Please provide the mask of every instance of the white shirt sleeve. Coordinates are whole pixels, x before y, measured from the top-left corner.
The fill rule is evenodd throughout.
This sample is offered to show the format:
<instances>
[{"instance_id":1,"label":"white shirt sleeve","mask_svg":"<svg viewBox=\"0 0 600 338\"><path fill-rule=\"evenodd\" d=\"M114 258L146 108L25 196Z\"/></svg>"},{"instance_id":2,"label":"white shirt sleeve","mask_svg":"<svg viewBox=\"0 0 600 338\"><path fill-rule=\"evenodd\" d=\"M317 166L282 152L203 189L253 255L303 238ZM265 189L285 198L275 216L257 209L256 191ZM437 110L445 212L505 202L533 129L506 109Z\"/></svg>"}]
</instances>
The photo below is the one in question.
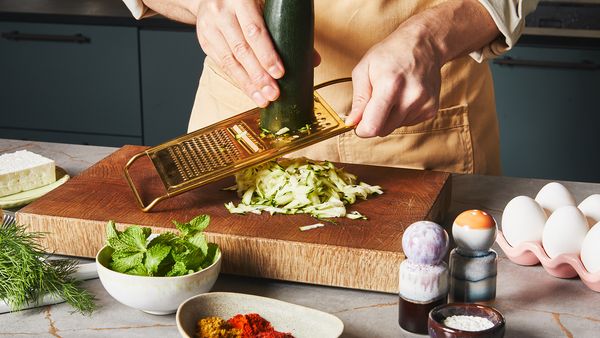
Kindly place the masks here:
<instances>
[{"instance_id":1,"label":"white shirt sleeve","mask_svg":"<svg viewBox=\"0 0 600 338\"><path fill-rule=\"evenodd\" d=\"M481 49L473 52L469 55L478 62L501 55L513 47L521 35L525 26L525 17L535 9L540 0L478 0L485 8L489 13L497 26L502 35L497 39Z\"/></svg>"},{"instance_id":2,"label":"white shirt sleeve","mask_svg":"<svg viewBox=\"0 0 600 338\"><path fill-rule=\"evenodd\" d=\"M139 20L148 17L158 14L156 12L152 10L148 7L144 5L142 0L123 0L123 1L130 11L135 18Z\"/></svg>"}]
</instances>

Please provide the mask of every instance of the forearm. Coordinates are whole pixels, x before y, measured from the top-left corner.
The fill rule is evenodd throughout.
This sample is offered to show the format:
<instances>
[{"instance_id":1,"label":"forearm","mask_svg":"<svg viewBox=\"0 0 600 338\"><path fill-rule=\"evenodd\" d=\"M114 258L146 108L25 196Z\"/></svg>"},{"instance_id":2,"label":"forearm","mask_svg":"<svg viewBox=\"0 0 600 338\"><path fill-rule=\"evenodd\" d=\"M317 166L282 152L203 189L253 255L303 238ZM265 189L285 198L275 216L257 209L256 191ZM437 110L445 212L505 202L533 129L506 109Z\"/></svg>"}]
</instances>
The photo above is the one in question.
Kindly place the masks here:
<instances>
[{"instance_id":1,"label":"forearm","mask_svg":"<svg viewBox=\"0 0 600 338\"><path fill-rule=\"evenodd\" d=\"M188 24L195 25L196 23L196 16L198 5L198 0L143 0L144 4L156 12L174 20Z\"/></svg>"},{"instance_id":2,"label":"forearm","mask_svg":"<svg viewBox=\"0 0 600 338\"><path fill-rule=\"evenodd\" d=\"M404 22L399 29L415 29L419 34L423 34L437 53L441 65L458 57L479 49L488 44L499 36L500 32L492 18L483 6L476 0L452 0L424 11L412 17Z\"/></svg>"}]
</instances>

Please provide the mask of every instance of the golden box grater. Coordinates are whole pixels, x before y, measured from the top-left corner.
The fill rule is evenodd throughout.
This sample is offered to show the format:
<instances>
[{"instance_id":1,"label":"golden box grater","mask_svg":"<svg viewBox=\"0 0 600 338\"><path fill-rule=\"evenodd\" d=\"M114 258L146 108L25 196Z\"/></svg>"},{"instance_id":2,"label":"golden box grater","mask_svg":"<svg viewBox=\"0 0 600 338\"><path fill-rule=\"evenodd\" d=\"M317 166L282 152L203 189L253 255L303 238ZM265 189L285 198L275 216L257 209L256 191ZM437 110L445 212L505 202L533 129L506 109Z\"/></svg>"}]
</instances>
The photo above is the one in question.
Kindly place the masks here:
<instances>
[{"instance_id":1,"label":"golden box grater","mask_svg":"<svg viewBox=\"0 0 600 338\"><path fill-rule=\"evenodd\" d=\"M129 160L124 169L127 181L139 205L144 212L148 212L161 201L231 175L238 171L264 162L351 130L353 126L347 126L315 90L314 97L314 109L316 121L308 130L290 135L279 136L262 134L259 125L260 108L255 108L214 124L171 140L135 155ZM142 199L131 178L129 169L135 161L146 155L151 161L166 190L165 194L156 198L146 205ZM330 81L316 86L314 90L330 85L351 80L348 78Z\"/></svg>"}]
</instances>

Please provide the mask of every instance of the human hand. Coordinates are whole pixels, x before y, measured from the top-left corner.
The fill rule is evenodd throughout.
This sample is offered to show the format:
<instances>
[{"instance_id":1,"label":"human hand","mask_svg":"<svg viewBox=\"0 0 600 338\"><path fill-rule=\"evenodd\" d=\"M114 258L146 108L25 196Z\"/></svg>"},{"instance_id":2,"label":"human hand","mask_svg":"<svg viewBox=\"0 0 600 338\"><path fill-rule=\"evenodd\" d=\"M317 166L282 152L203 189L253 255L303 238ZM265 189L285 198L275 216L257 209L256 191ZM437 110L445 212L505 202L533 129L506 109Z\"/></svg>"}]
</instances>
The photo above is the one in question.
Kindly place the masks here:
<instances>
[{"instance_id":1,"label":"human hand","mask_svg":"<svg viewBox=\"0 0 600 338\"><path fill-rule=\"evenodd\" d=\"M401 26L384 40L371 48L352 71L353 87L353 99L351 112L346 120L347 125L356 125L355 133L361 137L386 136L399 127L414 125L434 117L439 107L439 98L441 83L441 64L440 57L430 40L428 34L418 26Z\"/></svg>"},{"instance_id":2,"label":"human hand","mask_svg":"<svg viewBox=\"0 0 600 338\"><path fill-rule=\"evenodd\" d=\"M280 96L280 92L276 80L282 77L285 71L283 64L276 51L264 21L260 5L263 1L251 0L197 0L197 19L196 26L199 43L206 55L218 64L224 72L260 107L265 107ZM315 50L314 66L320 64L320 57Z\"/></svg>"},{"instance_id":3,"label":"human hand","mask_svg":"<svg viewBox=\"0 0 600 338\"><path fill-rule=\"evenodd\" d=\"M279 95L279 90L276 80L282 77L284 73L283 63L276 52L270 36L266 28L259 3L255 0L199 0L197 8L197 34L200 45L206 54L210 58L260 107L266 107L270 101L274 101Z\"/></svg>"}]
</instances>

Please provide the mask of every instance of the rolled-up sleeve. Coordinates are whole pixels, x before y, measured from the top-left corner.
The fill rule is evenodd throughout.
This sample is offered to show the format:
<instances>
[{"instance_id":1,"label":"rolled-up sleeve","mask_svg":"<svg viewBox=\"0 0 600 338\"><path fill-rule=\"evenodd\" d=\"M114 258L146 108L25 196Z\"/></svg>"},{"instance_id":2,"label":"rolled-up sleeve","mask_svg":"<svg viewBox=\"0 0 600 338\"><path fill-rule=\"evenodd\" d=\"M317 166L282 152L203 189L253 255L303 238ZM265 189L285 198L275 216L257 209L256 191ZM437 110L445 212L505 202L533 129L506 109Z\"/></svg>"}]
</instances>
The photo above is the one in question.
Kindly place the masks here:
<instances>
[{"instance_id":1,"label":"rolled-up sleeve","mask_svg":"<svg viewBox=\"0 0 600 338\"><path fill-rule=\"evenodd\" d=\"M142 0L123 0L123 1L130 11L137 20L152 16L157 14L156 12L152 10L144 4Z\"/></svg>"},{"instance_id":2,"label":"rolled-up sleeve","mask_svg":"<svg viewBox=\"0 0 600 338\"><path fill-rule=\"evenodd\" d=\"M512 48L516 43L523 31L525 24L525 17L536 8L539 0L478 0L485 8L489 13L501 33L500 37L481 49L471 53L470 56L478 62L501 55Z\"/></svg>"}]
</instances>

